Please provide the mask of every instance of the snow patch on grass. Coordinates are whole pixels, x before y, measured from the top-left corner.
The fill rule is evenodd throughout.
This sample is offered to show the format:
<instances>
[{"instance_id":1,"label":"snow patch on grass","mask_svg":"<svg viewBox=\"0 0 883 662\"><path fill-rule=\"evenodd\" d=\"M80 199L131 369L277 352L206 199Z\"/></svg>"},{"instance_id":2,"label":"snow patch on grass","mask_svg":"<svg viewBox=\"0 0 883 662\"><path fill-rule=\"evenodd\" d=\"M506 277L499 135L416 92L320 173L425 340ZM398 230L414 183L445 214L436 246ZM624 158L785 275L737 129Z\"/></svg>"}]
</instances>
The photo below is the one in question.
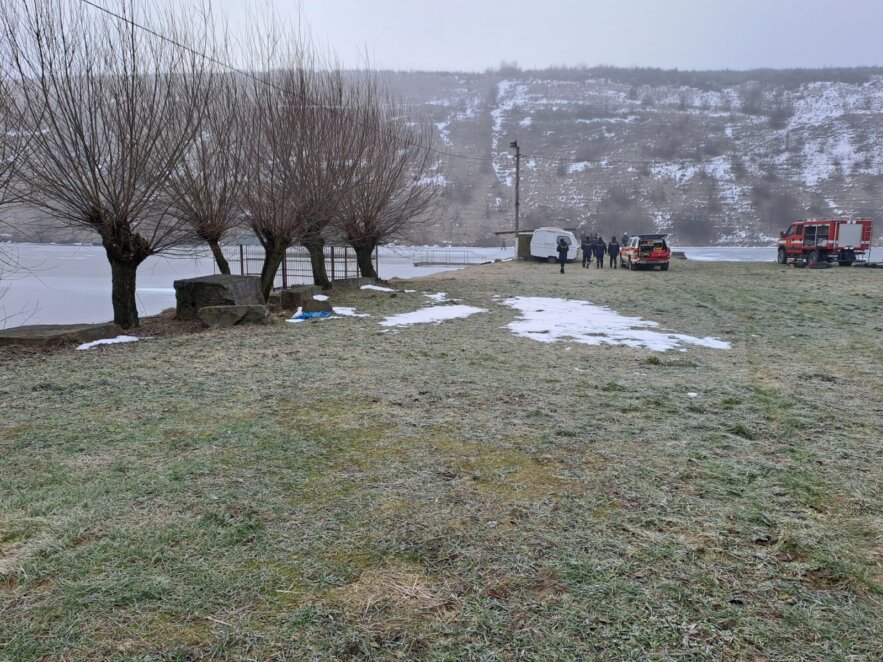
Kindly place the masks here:
<instances>
[{"instance_id":1,"label":"snow patch on grass","mask_svg":"<svg viewBox=\"0 0 883 662\"><path fill-rule=\"evenodd\" d=\"M365 290L369 290L385 292L395 292L396 290L392 288L385 287L373 285L364 285L359 289Z\"/></svg>"},{"instance_id":2,"label":"snow patch on grass","mask_svg":"<svg viewBox=\"0 0 883 662\"><path fill-rule=\"evenodd\" d=\"M355 307L333 307L332 309L337 316L348 317L370 317L370 314L361 314L357 313Z\"/></svg>"},{"instance_id":3,"label":"snow patch on grass","mask_svg":"<svg viewBox=\"0 0 883 662\"><path fill-rule=\"evenodd\" d=\"M388 317L381 321L380 325L386 327L407 326L425 323L440 323L447 320L467 317L477 313L487 312L486 309L464 305L447 305L443 306L433 306L406 313Z\"/></svg>"},{"instance_id":4,"label":"snow patch on grass","mask_svg":"<svg viewBox=\"0 0 883 662\"><path fill-rule=\"evenodd\" d=\"M82 344L76 347L76 350L86 350L91 349L97 346L104 345L128 343L135 342L140 340L143 338L125 335L120 335L114 338L100 339Z\"/></svg>"},{"instance_id":5,"label":"snow patch on grass","mask_svg":"<svg viewBox=\"0 0 883 662\"><path fill-rule=\"evenodd\" d=\"M590 345L621 345L658 351L666 351L677 348L682 343L690 344L717 349L730 349L730 343L711 337L698 338L689 335L650 330L659 326L656 322L644 320L640 318L623 316L608 308L594 305L586 301L541 297L513 297L502 302L522 313L520 317L506 326L517 335L541 342L550 343L562 339L570 339L578 343Z\"/></svg>"}]
</instances>

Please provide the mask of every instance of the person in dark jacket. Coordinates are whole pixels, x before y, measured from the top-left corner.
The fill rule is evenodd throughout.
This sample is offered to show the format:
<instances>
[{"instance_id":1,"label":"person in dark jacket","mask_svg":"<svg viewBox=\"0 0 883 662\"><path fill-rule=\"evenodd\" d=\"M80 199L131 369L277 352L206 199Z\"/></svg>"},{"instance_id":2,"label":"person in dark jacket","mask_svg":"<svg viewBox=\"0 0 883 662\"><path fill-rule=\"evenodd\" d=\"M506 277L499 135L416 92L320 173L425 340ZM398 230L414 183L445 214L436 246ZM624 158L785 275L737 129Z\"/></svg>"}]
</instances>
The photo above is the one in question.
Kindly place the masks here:
<instances>
[{"instance_id":1,"label":"person in dark jacket","mask_svg":"<svg viewBox=\"0 0 883 662\"><path fill-rule=\"evenodd\" d=\"M596 268L603 268L604 257L606 253L607 248L605 243L599 235L596 240L593 248L594 254L596 261Z\"/></svg>"},{"instance_id":2,"label":"person in dark jacket","mask_svg":"<svg viewBox=\"0 0 883 662\"><path fill-rule=\"evenodd\" d=\"M620 246L615 236L613 236L610 242L607 247L607 251L609 256L609 264L610 268L618 268L618 258L620 250Z\"/></svg>"},{"instance_id":3,"label":"person in dark jacket","mask_svg":"<svg viewBox=\"0 0 883 662\"><path fill-rule=\"evenodd\" d=\"M558 255L558 259L560 266L560 273L563 274L565 273L564 268L565 262L566 264L569 249L569 245L564 238L559 238L557 246Z\"/></svg>"},{"instance_id":4,"label":"person in dark jacket","mask_svg":"<svg viewBox=\"0 0 883 662\"><path fill-rule=\"evenodd\" d=\"M629 242L630 238L629 234L627 232L622 235L622 238L620 242L621 246L627 246Z\"/></svg>"},{"instance_id":5,"label":"person in dark jacket","mask_svg":"<svg viewBox=\"0 0 883 662\"><path fill-rule=\"evenodd\" d=\"M581 244L582 254L582 267L587 269L591 262L593 254L593 246L591 237L587 234L583 239Z\"/></svg>"}]
</instances>

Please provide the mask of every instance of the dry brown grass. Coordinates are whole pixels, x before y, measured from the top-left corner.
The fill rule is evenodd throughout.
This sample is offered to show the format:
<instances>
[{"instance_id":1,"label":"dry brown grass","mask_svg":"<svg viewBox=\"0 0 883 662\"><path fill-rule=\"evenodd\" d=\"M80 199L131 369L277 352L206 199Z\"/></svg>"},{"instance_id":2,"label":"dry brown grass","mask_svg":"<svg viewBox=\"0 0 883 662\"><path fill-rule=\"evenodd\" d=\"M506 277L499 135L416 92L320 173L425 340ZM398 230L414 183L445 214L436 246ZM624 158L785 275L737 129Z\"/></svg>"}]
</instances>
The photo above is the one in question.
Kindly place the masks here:
<instances>
[{"instance_id":1,"label":"dry brown grass","mask_svg":"<svg viewBox=\"0 0 883 662\"><path fill-rule=\"evenodd\" d=\"M881 654L881 482L883 273L856 269L810 272L759 265L679 264L666 274L578 271L562 277L545 264L496 264L408 283L488 310L472 318L381 333L379 318L427 305L422 294L332 293L334 305L352 305L373 317L207 331L84 352L63 351L7 360L0 381L4 409L0 427L0 552L18 559L0 583L0 653L10 658L481 659L693 658L698 659L878 659ZM515 314L492 297L518 294L586 299L694 335L714 335L733 342L730 352L691 347L686 354L558 343L547 345L512 336L505 327Z\"/></svg>"}]
</instances>

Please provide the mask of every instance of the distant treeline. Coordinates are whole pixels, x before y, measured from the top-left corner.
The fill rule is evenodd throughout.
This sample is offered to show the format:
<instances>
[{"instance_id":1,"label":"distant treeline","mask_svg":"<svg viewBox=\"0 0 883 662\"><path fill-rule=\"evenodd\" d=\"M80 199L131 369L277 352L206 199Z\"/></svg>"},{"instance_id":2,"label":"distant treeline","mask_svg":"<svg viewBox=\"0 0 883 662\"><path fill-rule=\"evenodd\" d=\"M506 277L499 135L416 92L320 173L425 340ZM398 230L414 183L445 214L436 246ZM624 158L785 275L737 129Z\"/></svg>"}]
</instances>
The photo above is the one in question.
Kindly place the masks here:
<instances>
[{"instance_id":1,"label":"distant treeline","mask_svg":"<svg viewBox=\"0 0 883 662\"><path fill-rule=\"evenodd\" d=\"M753 82L788 89L796 89L805 84L815 82L835 82L851 84L864 84L874 76L883 75L883 67L826 68L806 69L769 69L698 71L641 67L628 68L608 66L584 67L554 67L538 70L522 70L513 64L503 64L497 73L513 76L527 76L558 80L605 79L631 86L685 86L703 90L716 91Z\"/></svg>"}]
</instances>

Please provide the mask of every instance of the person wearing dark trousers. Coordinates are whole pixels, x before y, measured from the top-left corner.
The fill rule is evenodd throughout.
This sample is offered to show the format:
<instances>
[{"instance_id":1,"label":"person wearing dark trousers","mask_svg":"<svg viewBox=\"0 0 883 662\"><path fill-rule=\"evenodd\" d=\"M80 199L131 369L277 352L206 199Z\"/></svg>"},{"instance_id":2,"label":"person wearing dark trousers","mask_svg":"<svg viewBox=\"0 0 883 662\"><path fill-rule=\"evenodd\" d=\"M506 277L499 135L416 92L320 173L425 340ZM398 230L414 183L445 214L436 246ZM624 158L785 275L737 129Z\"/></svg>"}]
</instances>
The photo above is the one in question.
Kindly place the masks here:
<instances>
[{"instance_id":1,"label":"person wearing dark trousers","mask_svg":"<svg viewBox=\"0 0 883 662\"><path fill-rule=\"evenodd\" d=\"M587 269L591 262L593 254L593 245L591 240L589 236L585 236L582 241L581 245L582 253L582 267Z\"/></svg>"},{"instance_id":2,"label":"person wearing dark trousers","mask_svg":"<svg viewBox=\"0 0 883 662\"><path fill-rule=\"evenodd\" d=\"M569 246L563 238L559 238L557 247L558 255L558 259L560 266L560 273L563 274L565 273L564 267L568 257Z\"/></svg>"},{"instance_id":3,"label":"person wearing dark trousers","mask_svg":"<svg viewBox=\"0 0 883 662\"><path fill-rule=\"evenodd\" d=\"M594 247L594 254L596 261L596 268L603 268L604 257L606 253L607 248L605 243L600 236L596 240Z\"/></svg>"},{"instance_id":4,"label":"person wearing dark trousers","mask_svg":"<svg viewBox=\"0 0 883 662\"><path fill-rule=\"evenodd\" d=\"M607 250L609 257L609 264L610 268L618 268L618 259L620 248L620 246L615 236L614 235L608 245Z\"/></svg>"}]
</instances>

